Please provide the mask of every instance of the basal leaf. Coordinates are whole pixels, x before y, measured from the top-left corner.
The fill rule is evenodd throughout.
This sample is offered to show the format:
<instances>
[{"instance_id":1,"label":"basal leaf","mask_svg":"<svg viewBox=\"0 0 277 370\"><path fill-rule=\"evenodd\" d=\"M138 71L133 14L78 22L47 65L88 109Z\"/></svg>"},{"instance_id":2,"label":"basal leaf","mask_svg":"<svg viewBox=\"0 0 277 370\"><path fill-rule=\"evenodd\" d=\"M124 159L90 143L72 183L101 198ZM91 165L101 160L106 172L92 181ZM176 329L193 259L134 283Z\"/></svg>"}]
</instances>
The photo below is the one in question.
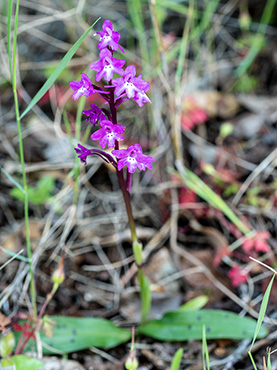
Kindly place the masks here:
<instances>
[{"instance_id":1,"label":"basal leaf","mask_svg":"<svg viewBox=\"0 0 277 370\"><path fill-rule=\"evenodd\" d=\"M43 353L53 353L57 352L68 353L86 349L92 346L102 348L112 348L131 339L131 331L125 329L119 328L109 320L97 318L83 318L60 316L48 316L57 323L53 328L53 336L50 338L43 333L41 333L41 339L43 343ZM29 348L34 344L34 340L32 338Z\"/></svg>"},{"instance_id":2,"label":"basal leaf","mask_svg":"<svg viewBox=\"0 0 277 370\"><path fill-rule=\"evenodd\" d=\"M181 341L193 339L201 340L203 332L203 325L205 325L207 339L215 339L222 338L237 339L252 338L255 332L256 325L256 321L247 317L242 317L232 312L220 310L189 310L168 312L160 320L153 320L146 324L139 327L138 332L145 335L161 340L170 341ZM264 337L267 333L267 329L262 326L259 333L259 337Z\"/></svg>"}]
</instances>

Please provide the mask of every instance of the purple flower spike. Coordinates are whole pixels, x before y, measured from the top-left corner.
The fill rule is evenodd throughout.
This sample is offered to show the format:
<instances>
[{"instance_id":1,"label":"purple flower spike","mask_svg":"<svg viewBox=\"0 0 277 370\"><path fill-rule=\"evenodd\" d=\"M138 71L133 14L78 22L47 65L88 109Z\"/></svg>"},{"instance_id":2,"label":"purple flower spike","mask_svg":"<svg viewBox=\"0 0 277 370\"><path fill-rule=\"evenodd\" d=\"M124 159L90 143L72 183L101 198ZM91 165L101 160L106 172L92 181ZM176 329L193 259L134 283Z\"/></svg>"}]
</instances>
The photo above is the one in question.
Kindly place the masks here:
<instances>
[{"instance_id":1,"label":"purple flower spike","mask_svg":"<svg viewBox=\"0 0 277 370\"><path fill-rule=\"evenodd\" d=\"M87 97L95 93L96 93L92 85L92 83L88 76L84 73L81 73L81 81L73 81L69 82L70 87L74 90L73 97L74 100L76 100L82 95L84 95L86 97Z\"/></svg>"},{"instance_id":2,"label":"purple flower spike","mask_svg":"<svg viewBox=\"0 0 277 370\"><path fill-rule=\"evenodd\" d=\"M115 141L120 141L124 139L123 135L120 135L124 132L125 128L124 126L117 124L113 124L111 121L107 120L103 120L99 123L102 128L98 130L91 135L91 139L94 140L99 140L100 146L104 149L107 144L108 144L108 148L114 148L115 144Z\"/></svg>"},{"instance_id":3,"label":"purple flower spike","mask_svg":"<svg viewBox=\"0 0 277 370\"><path fill-rule=\"evenodd\" d=\"M156 161L156 159L150 156L145 155L142 153L142 149L140 145L138 144L134 144L125 149L117 150L113 150L112 153L118 160L119 158L118 165L118 169L119 171L126 165L129 173L134 173L136 169L137 168L144 171L146 168L151 169L153 168L151 164L152 161Z\"/></svg>"},{"instance_id":4,"label":"purple flower spike","mask_svg":"<svg viewBox=\"0 0 277 370\"><path fill-rule=\"evenodd\" d=\"M107 20L105 20L102 27L103 31L95 32L101 36L100 41L98 45L99 50L101 50L109 46L111 49L116 51L119 47L124 54L124 51L120 45L119 46L118 42L120 38L120 34L117 32L113 31L113 26L111 21Z\"/></svg>"},{"instance_id":5,"label":"purple flower spike","mask_svg":"<svg viewBox=\"0 0 277 370\"><path fill-rule=\"evenodd\" d=\"M90 121L93 126L93 127L100 121L105 120L105 115L100 108L96 105L92 103L90 106L91 106L91 109L86 110L82 111L82 113L89 117L85 120L87 121L90 120Z\"/></svg>"},{"instance_id":6,"label":"purple flower spike","mask_svg":"<svg viewBox=\"0 0 277 370\"><path fill-rule=\"evenodd\" d=\"M121 67L125 64L125 60L120 60L112 57L112 52L106 48L100 51L100 60L95 62L90 65L90 68L98 72L96 75L96 81L100 81L101 77L108 81L110 81L113 77L113 73L117 73L123 76L124 72L123 68Z\"/></svg>"},{"instance_id":7,"label":"purple flower spike","mask_svg":"<svg viewBox=\"0 0 277 370\"><path fill-rule=\"evenodd\" d=\"M134 65L129 65L124 72L123 77L117 78L112 80L112 85L116 87L115 90L115 94L120 97L123 93L127 93L128 98L134 98L136 93L140 92L143 93L149 90L149 83L143 80L142 81L141 75L137 77L135 77L136 73L136 69Z\"/></svg>"}]
</instances>

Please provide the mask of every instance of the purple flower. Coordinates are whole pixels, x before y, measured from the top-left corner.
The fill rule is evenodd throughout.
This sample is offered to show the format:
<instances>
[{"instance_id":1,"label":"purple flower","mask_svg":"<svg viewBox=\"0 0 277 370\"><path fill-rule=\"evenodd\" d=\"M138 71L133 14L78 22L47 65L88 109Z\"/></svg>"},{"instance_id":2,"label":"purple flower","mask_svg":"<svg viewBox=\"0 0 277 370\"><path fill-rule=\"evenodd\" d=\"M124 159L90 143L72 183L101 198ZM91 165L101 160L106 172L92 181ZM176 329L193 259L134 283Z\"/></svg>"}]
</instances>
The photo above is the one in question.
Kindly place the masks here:
<instances>
[{"instance_id":1,"label":"purple flower","mask_svg":"<svg viewBox=\"0 0 277 370\"><path fill-rule=\"evenodd\" d=\"M74 148L77 154L79 154L78 157L80 158L81 162L86 163L87 159L87 156L91 155L91 151L88 149L84 147L80 144L78 144L78 147L80 148Z\"/></svg>"},{"instance_id":2,"label":"purple flower","mask_svg":"<svg viewBox=\"0 0 277 370\"><path fill-rule=\"evenodd\" d=\"M85 73L81 73L81 81L73 81L69 82L70 87L74 90L73 97L74 100L76 100L82 95L84 95L86 97L87 97L95 93L96 92L93 87L92 84L91 80L89 78Z\"/></svg>"},{"instance_id":3,"label":"purple flower","mask_svg":"<svg viewBox=\"0 0 277 370\"><path fill-rule=\"evenodd\" d=\"M94 126L99 122L97 121L105 120L105 115L100 108L96 105L92 103L90 106L91 106L91 109L85 110L81 112L89 117L85 120L87 121L90 120L91 124Z\"/></svg>"},{"instance_id":4,"label":"purple flower","mask_svg":"<svg viewBox=\"0 0 277 370\"><path fill-rule=\"evenodd\" d=\"M100 145L103 149L108 143L108 148L113 148L115 145L115 141L120 141L124 139L123 135L120 135L124 132L125 128L124 126L117 124L113 124L111 121L107 120L103 120L99 123L102 128L98 130L91 135L91 139L94 140L99 140Z\"/></svg>"},{"instance_id":5,"label":"purple flower","mask_svg":"<svg viewBox=\"0 0 277 370\"><path fill-rule=\"evenodd\" d=\"M141 108L143 105L143 103L147 103L146 102L151 104L151 100L149 98L145 93L142 89L142 91L136 92L134 98L133 98Z\"/></svg>"},{"instance_id":6,"label":"purple flower","mask_svg":"<svg viewBox=\"0 0 277 370\"><path fill-rule=\"evenodd\" d=\"M119 158L118 164L118 168L119 172L126 164L129 173L134 173L137 167L140 170L144 170L147 168L151 169L153 168L151 164L152 161L156 161L156 159L150 156L145 155L142 153L142 149L140 145L138 144L134 144L125 149L118 150L114 150L111 152L118 160Z\"/></svg>"},{"instance_id":7,"label":"purple flower","mask_svg":"<svg viewBox=\"0 0 277 370\"><path fill-rule=\"evenodd\" d=\"M106 48L100 51L100 60L95 62L90 65L90 68L98 72L96 75L96 81L101 81L99 80L103 77L108 81L110 81L113 77L113 73L117 73L123 76L124 72L123 68L121 67L125 64L125 60L120 60L112 57L112 52Z\"/></svg>"},{"instance_id":8,"label":"purple flower","mask_svg":"<svg viewBox=\"0 0 277 370\"><path fill-rule=\"evenodd\" d=\"M119 46L118 42L120 38L120 34L117 32L113 31L113 26L111 21L107 20L106 19L103 23L102 27L103 31L95 32L101 36L100 41L97 47L101 50L109 46L112 50L116 50L119 48L124 54L124 51L120 45Z\"/></svg>"},{"instance_id":9,"label":"purple flower","mask_svg":"<svg viewBox=\"0 0 277 370\"><path fill-rule=\"evenodd\" d=\"M77 154L79 154L78 156L80 159L82 163L83 161L86 165L87 157L90 155L94 155L98 156L103 160L108 163L112 164L116 169L117 167L117 165L113 157L109 154L101 150L97 149L92 149L90 150L84 147L80 144L78 144L78 148L74 148Z\"/></svg>"},{"instance_id":10,"label":"purple flower","mask_svg":"<svg viewBox=\"0 0 277 370\"><path fill-rule=\"evenodd\" d=\"M137 77L135 77L136 73L136 69L134 65L129 65L124 72L123 77L117 78L112 80L112 85L116 87L115 90L115 94L120 97L123 93L127 93L128 98L134 98L136 93L141 92L141 93L145 93L149 88L149 83L143 80L142 81L141 75Z\"/></svg>"}]
</instances>

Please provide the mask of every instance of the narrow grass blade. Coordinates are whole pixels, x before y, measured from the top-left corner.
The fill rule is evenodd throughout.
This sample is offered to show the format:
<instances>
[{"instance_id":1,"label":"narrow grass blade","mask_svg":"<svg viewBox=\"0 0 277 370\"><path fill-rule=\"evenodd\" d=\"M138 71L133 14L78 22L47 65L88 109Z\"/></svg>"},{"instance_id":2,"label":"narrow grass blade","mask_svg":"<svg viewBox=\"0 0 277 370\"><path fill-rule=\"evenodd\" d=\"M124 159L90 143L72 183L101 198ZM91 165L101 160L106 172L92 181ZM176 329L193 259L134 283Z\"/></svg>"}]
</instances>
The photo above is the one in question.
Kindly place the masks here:
<instances>
[{"instance_id":1,"label":"narrow grass blade","mask_svg":"<svg viewBox=\"0 0 277 370\"><path fill-rule=\"evenodd\" d=\"M11 79L12 79L12 63L11 46L11 28L12 10L12 6L13 0L9 0L8 9L8 15L7 32L7 51L8 55L9 67Z\"/></svg>"},{"instance_id":2,"label":"narrow grass blade","mask_svg":"<svg viewBox=\"0 0 277 370\"><path fill-rule=\"evenodd\" d=\"M267 364L267 370L272 370L271 362L270 357L270 350L268 351Z\"/></svg>"},{"instance_id":3,"label":"narrow grass blade","mask_svg":"<svg viewBox=\"0 0 277 370\"><path fill-rule=\"evenodd\" d=\"M203 366L203 370L210 370L209 363L209 356L207 343L206 336L206 330L205 325L203 325L203 329L202 344L202 356Z\"/></svg>"},{"instance_id":4,"label":"narrow grass blade","mask_svg":"<svg viewBox=\"0 0 277 370\"><path fill-rule=\"evenodd\" d=\"M179 91L182 77L184 69L185 61L186 56L188 48L188 43L190 30L193 23L194 13L194 0L190 0L187 19L185 25L183 32L182 40L181 40L179 56L178 61L177 68L175 76L175 89L176 95Z\"/></svg>"},{"instance_id":5,"label":"narrow grass blade","mask_svg":"<svg viewBox=\"0 0 277 370\"><path fill-rule=\"evenodd\" d=\"M172 0L157 0L157 6L167 8L176 12L180 14L185 15L188 13L188 7L182 4L176 3L177 2L172 2Z\"/></svg>"},{"instance_id":6,"label":"narrow grass blade","mask_svg":"<svg viewBox=\"0 0 277 370\"><path fill-rule=\"evenodd\" d=\"M99 20L101 18L98 18L93 24L78 40L71 48L66 54L51 75L44 84L31 101L27 107L21 115L20 118L21 119L25 116L50 88L59 76L73 56L85 38L91 30Z\"/></svg>"},{"instance_id":7,"label":"narrow grass blade","mask_svg":"<svg viewBox=\"0 0 277 370\"><path fill-rule=\"evenodd\" d=\"M17 259L28 263L29 261L29 259L25 257L20 255L21 251L19 253L15 253L7 249L2 246L0 246L0 250L7 254L8 255L12 257L12 259ZM2 266L1 267L2 269Z\"/></svg>"},{"instance_id":8,"label":"narrow grass blade","mask_svg":"<svg viewBox=\"0 0 277 370\"><path fill-rule=\"evenodd\" d=\"M262 322L264 318L267 307L270 294L272 286L274 281L275 276L274 274L267 288L263 298L260 310L259 315L257 322L256 328L251 346L249 352L251 352L251 350L255 342L261 328Z\"/></svg>"},{"instance_id":9,"label":"narrow grass blade","mask_svg":"<svg viewBox=\"0 0 277 370\"><path fill-rule=\"evenodd\" d=\"M147 44L146 34L143 19L144 21L144 16L142 7L141 0L127 0L128 11L131 18L133 24L137 33L137 38L138 36L141 58L147 63L149 63L149 50Z\"/></svg>"},{"instance_id":10,"label":"narrow grass blade","mask_svg":"<svg viewBox=\"0 0 277 370\"><path fill-rule=\"evenodd\" d=\"M4 168L0 166L0 172L3 172L6 177L23 193L24 194L26 193L23 187L8 173Z\"/></svg>"},{"instance_id":11,"label":"narrow grass blade","mask_svg":"<svg viewBox=\"0 0 277 370\"><path fill-rule=\"evenodd\" d=\"M270 349L268 350L267 361L267 370L272 370L271 362L270 357Z\"/></svg>"},{"instance_id":12,"label":"narrow grass blade","mask_svg":"<svg viewBox=\"0 0 277 370\"><path fill-rule=\"evenodd\" d=\"M255 362L251 353L252 352L248 352L251 362L253 366L254 370L258 370L257 369Z\"/></svg>"},{"instance_id":13,"label":"narrow grass blade","mask_svg":"<svg viewBox=\"0 0 277 370\"><path fill-rule=\"evenodd\" d=\"M177 350L173 358L171 365L170 370L179 370L180 365L183 353L183 349L181 348Z\"/></svg>"},{"instance_id":14,"label":"narrow grass blade","mask_svg":"<svg viewBox=\"0 0 277 370\"><path fill-rule=\"evenodd\" d=\"M242 63L240 64L235 73L238 78L242 76L248 69L252 64L256 58L261 49L264 44L264 37L266 30L266 28L269 23L273 13L276 2L276 0L268 0L264 9L258 31L256 37L253 42L248 53L247 54L246 58L244 58Z\"/></svg>"},{"instance_id":15,"label":"narrow grass blade","mask_svg":"<svg viewBox=\"0 0 277 370\"><path fill-rule=\"evenodd\" d=\"M201 16L199 26L194 28L190 35L190 41L194 39L194 38L198 38L199 39L202 34L207 28L211 26L212 22L212 18L217 8L219 1L219 0L211 0L205 2L207 3L204 6L205 11L204 12Z\"/></svg>"},{"instance_id":16,"label":"narrow grass blade","mask_svg":"<svg viewBox=\"0 0 277 370\"><path fill-rule=\"evenodd\" d=\"M222 198L221 198L207 185L196 175L192 172L186 168L178 161L176 161L176 166L179 172L169 169L169 172L176 174L174 175L179 175L189 189L193 190L196 194L206 201L212 206L222 211L240 230L243 234L247 234L250 231L235 214L225 202Z\"/></svg>"}]
</instances>

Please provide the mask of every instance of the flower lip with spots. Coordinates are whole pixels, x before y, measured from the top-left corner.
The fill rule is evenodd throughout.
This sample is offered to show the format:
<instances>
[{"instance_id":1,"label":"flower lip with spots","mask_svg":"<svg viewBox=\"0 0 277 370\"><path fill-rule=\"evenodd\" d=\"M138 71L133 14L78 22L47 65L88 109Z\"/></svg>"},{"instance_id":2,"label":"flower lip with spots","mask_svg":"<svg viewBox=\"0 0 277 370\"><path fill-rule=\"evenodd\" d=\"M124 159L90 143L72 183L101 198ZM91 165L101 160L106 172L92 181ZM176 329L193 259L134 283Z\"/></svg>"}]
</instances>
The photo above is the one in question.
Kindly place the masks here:
<instances>
[{"instance_id":1,"label":"flower lip with spots","mask_svg":"<svg viewBox=\"0 0 277 370\"><path fill-rule=\"evenodd\" d=\"M120 34L117 32L113 30L113 26L111 21L107 20L103 21L102 30L95 33L100 35L100 41L98 45L99 50L101 50L107 47L111 47L111 50L115 51L119 48L124 54L124 51L120 45L119 46L118 42L120 38Z\"/></svg>"},{"instance_id":2,"label":"flower lip with spots","mask_svg":"<svg viewBox=\"0 0 277 370\"><path fill-rule=\"evenodd\" d=\"M146 168L151 169L153 168L151 164L152 161L156 161L156 159L150 156L144 154L143 155L141 146L138 144L134 144L125 149L117 150L113 150L112 153L118 160L118 169L119 171L126 165L129 173L134 173L137 168L144 171Z\"/></svg>"},{"instance_id":3,"label":"flower lip with spots","mask_svg":"<svg viewBox=\"0 0 277 370\"><path fill-rule=\"evenodd\" d=\"M88 76L84 73L81 73L81 80L79 81L73 81L69 82L70 87L74 90L73 97L74 100L76 100L82 95L84 95L86 97L87 97L95 93L96 93L95 89L93 88L92 83Z\"/></svg>"},{"instance_id":4,"label":"flower lip with spots","mask_svg":"<svg viewBox=\"0 0 277 370\"><path fill-rule=\"evenodd\" d=\"M125 128L124 126L117 124L113 124L111 121L107 120L103 120L99 123L102 128L98 130L91 135L91 139L94 140L99 140L100 146L104 149L107 144L109 149L110 148L114 148L116 140L117 141L125 140L124 139L123 135L120 135L124 132Z\"/></svg>"},{"instance_id":5,"label":"flower lip with spots","mask_svg":"<svg viewBox=\"0 0 277 370\"><path fill-rule=\"evenodd\" d=\"M135 77L136 73L136 69L134 65L129 65L125 70L123 74L123 77L117 78L112 80L112 85L116 87L115 89L115 93L117 96L121 96L125 93L128 97L129 98L134 98L136 93L140 93L144 94L148 91L149 87L149 83L143 80L141 74L137 77Z\"/></svg>"},{"instance_id":6,"label":"flower lip with spots","mask_svg":"<svg viewBox=\"0 0 277 370\"><path fill-rule=\"evenodd\" d=\"M124 75L124 71L122 68L126 61L118 59L112 57L112 52L106 48L102 50L101 49L99 56L100 56L100 60L93 62L89 67L99 73L96 74L96 81L100 81L103 78L108 81L112 80L114 72L120 75Z\"/></svg>"},{"instance_id":7,"label":"flower lip with spots","mask_svg":"<svg viewBox=\"0 0 277 370\"><path fill-rule=\"evenodd\" d=\"M143 103L150 103L151 105L151 100L149 98L145 93L144 91L137 91L139 92L135 92L135 95L133 99L137 102L137 103L141 108L143 105Z\"/></svg>"}]
</instances>

